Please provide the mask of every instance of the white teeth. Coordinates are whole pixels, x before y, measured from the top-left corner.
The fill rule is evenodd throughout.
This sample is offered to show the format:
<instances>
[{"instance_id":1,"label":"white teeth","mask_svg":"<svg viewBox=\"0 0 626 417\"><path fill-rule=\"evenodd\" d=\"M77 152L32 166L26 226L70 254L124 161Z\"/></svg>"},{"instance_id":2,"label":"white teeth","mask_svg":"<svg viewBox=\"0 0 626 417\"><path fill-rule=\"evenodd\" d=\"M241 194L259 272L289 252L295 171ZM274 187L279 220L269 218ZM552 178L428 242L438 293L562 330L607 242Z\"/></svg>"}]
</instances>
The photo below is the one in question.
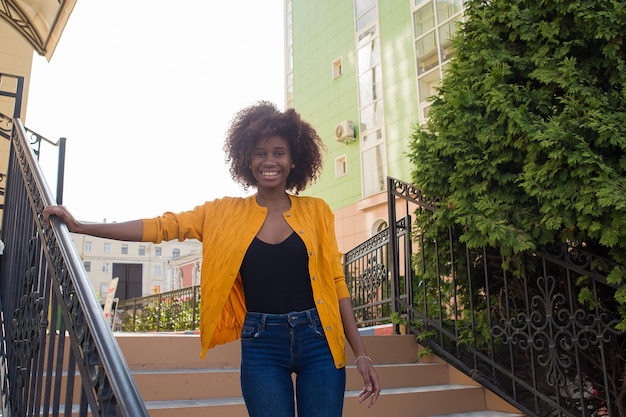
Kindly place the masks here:
<instances>
[{"instance_id":1,"label":"white teeth","mask_svg":"<svg viewBox=\"0 0 626 417\"><path fill-rule=\"evenodd\" d=\"M262 171L262 175L267 176L274 176L278 175L278 173L273 171L269 172L265 172L267 171L263 172Z\"/></svg>"}]
</instances>

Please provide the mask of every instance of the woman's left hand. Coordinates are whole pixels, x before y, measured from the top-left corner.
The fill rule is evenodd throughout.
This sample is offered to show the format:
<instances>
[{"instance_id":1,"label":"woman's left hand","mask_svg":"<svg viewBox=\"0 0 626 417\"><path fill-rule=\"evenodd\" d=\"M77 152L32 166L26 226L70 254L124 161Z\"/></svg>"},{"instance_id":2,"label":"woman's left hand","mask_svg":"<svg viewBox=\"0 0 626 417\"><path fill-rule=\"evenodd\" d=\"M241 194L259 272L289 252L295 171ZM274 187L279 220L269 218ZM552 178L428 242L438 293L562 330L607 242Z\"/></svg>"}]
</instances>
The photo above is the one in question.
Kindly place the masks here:
<instances>
[{"instance_id":1,"label":"woman's left hand","mask_svg":"<svg viewBox=\"0 0 626 417\"><path fill-rule=\"evenodd\" d=\"M368 408L372 407L376 402L380 394L381 389L378 376L369 358L367 357L359 357L356 361L356 366L364 381L364 388L359 394L359 403L362 403L369 398L368 405L367 403Z\"/></svg>"}]
</instances>

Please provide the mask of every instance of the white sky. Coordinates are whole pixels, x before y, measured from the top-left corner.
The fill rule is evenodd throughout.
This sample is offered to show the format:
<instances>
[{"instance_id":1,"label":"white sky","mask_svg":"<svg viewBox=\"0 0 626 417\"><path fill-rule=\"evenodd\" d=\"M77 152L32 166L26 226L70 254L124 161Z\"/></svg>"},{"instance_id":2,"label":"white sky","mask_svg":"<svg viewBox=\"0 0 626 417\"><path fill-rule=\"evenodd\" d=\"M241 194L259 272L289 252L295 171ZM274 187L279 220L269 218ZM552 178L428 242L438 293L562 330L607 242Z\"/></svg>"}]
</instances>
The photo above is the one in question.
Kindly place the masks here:
<instances>
[{"instance_id":1,"label":"white sky","mask_svg":"<svg viewBox=\"0 0 626 417\"><path fill-rule=\"evenodd\" d=\"M90 221L122 221L158 215L165 211L182 211L223 195L244 195L242 188L231 181L222 148L225 132L234 112L258 100L270 100L282 108L284 99L284 80L283 0L181 0L176 2L161 0L78 0L50 63L37 54L34 58L25 125L49 139L67 138L64 203L78 219ZM56 195L57 148L43 145L41 160L52 194Z\"/></svg>"}]
</instances>

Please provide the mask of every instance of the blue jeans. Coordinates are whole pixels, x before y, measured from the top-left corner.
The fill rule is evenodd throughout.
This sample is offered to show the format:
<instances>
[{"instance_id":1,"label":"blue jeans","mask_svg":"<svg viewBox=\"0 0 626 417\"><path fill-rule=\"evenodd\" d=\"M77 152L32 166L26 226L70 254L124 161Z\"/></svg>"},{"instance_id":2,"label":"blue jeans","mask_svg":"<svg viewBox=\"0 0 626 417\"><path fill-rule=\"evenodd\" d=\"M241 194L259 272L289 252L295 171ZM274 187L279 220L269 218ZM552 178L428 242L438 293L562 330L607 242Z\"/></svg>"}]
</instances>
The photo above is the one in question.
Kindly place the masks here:
<instances>
[{"instance_id":1,"label":"blue jeans","mask_svg":"<svg viewBox=\"0 0 626 417\"><path fill-rule=\"evenodd\" d=\"M340 417L342 413L346 378L345 368L336 369L316 308L304 311L281 314L247 313L242 331L241 388L248 412L250 417L294 417L297 403L298 417ZM292 374L296 374L295 383L295 401Z\"/></svg>"}]
</instances>

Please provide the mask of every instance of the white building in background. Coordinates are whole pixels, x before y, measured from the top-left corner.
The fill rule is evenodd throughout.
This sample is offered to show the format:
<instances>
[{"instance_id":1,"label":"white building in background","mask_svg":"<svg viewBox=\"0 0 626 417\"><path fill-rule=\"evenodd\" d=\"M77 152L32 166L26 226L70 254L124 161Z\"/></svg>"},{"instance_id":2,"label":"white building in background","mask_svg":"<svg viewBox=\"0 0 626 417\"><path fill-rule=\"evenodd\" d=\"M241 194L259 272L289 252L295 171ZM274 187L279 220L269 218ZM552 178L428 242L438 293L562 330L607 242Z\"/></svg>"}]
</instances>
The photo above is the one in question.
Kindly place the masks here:
<instances>
[{"instance_id":1,"label":"white building in background","mask_svg":"<svg viewBox=\"0 0 626 417\"><path fill-rule=\"evenodd\" d=\"M116 295L120 300L148 295L177 289L181 287L180 273L177 259L192 256L201 259L201 242L194 240L164 242L157 244L146 242L126 242L74 233L70 233L74 244L82 261L95 293L100 301L104 303L112 277L120 278Z\"/></svg>"}]
</instances>

